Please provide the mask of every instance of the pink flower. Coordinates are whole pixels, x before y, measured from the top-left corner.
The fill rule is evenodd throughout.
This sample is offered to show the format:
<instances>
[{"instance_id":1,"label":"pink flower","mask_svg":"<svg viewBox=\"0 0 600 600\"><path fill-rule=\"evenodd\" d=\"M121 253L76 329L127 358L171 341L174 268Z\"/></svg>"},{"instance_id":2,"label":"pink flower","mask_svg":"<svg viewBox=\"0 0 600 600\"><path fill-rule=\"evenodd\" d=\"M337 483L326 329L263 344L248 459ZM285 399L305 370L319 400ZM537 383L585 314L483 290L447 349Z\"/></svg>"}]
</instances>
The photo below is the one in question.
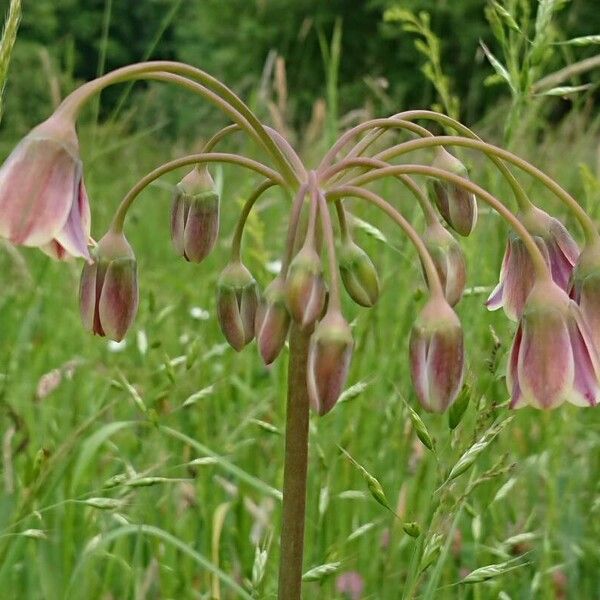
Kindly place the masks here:
<instances>
[{"instance_id":1,"label":"pink flower","mask_svg":"<svg viewBox=\"0 0 600 600\"><path fill-rule=\"evenodd\" d=\"M579 406L594 406L598 403L600 367L600 361L587 326L578 307L557 284L550 281L542 281L535 284L528 299L514 339L507 371L507 384L511 399L511 408L518 408L528 405L542 409L553 409L566 401Z\"/></svg>"},{"instance_id":2,"label":"pink flower","mask_svg":"<svg viewBox=\"0 0 600 600\"><path fill-rule=\"evenodd\" d=\"M430 254L440 278L446 299L451 306L456 305L461 299L464 289L467 276L465 256L460 245L452 235L437 221L428 226L422 238Z\"/></svg>"},{"instance_id":3,"label":"pink flower","mask_svg":"<svg viewBox=\"0 0 600 600\"><path fill-rule=\"evenodd\" d=\"M90 259L87 245L90 231L90 212L88 199L83 182L77 135L72 121L59 114L55 114L36 127L18 144L0 169L0 235L16 245L40 247L53 258L62 259L72 256Z\"/></svg>"},{"instance_id":4,"label":"pink flower","mask_svg":"<svg viewBox=\"0 0 600 600\"><path fill-rule=\"evenodd\" d=\"M422 406L428 411L442 413L453 403L461 389L463 383L465 362L463 333L459 318L444 298L432 298L427 303L418 317L411 332L409 347L411 375L417 396Z\"/></svg>"},{"instance_id":5,"label":"pink flower","mask_svg":"<svg viewBox=\"0 0 600 600\"><path fill-rule=\"evenodd\" d=\"M282 277L277 277L266 288L256 313L255 326L256 340L261 355L266 365L271 364L281 352L287 338L290 324L290 317L285 302L285 283Z\"/></svg>"},{"instance_id":6,"label":"pink flower","mask_svg":"<svg viewBox=\"0 0 600 600\"><path fill-rule=\"evenodd\" d=\"M97 335L104 336L116 341L123 340L137 313L138 301L137 264L132 248L122 234L110 231L99 241L94 253L94 261L84 265L80 286L80 311L83 324L88 330Z\"/></svg>"},{"instance_id":7,"label":"pink flower","mask_svg":"<svg viewBox=\"0 0 600 600\"><path fill-rule=\"evenodd\" d=\"M347 378L354 345L349 325L338 310L331 308L317 325L310 341L308 360L307 384L310 406L320 416L327 414L335 405L344 387Z\"/></svg>"},{"instance_id":8,"label":"pink flower","mask_svg":"<svg viewBox=\"0 0 600 600\"><path fill-rule=\"evenodd\" d=\"M535 239L551 270L553 280L563 291L568 289L570 278L579 255L579 247L562 223L536 207L532 207L528 212L517 215ZM490 311L503 307L507 316L514 321L518 321L523 311L528 296L534 284L534 271L532 261L521 239L510 233L502 265L499 282L485 304Z\"/></svg>"},{"instance_id":9,"label":"pink flower","mask_svg":"<svg viewBox=\"0 0 600 600\"><path fill-rule=\"evenodd\" d=\"M361 600L364 589L364 579L357 571L349 571L338 575L336 582L336 589L337 593L342 595L349 600Z\"/></svg>"}]
</instances>

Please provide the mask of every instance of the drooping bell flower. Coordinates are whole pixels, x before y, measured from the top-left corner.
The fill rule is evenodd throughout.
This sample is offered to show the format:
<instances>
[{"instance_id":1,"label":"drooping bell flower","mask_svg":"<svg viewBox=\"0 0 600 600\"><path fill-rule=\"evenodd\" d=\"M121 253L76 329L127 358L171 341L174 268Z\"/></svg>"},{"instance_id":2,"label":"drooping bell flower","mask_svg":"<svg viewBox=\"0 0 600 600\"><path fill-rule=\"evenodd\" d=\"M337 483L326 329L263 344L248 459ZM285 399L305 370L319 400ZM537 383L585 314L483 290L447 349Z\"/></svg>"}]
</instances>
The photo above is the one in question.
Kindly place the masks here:
<instances>
[{"instance_id":1,"label":"drooping bell flower","mask_svg":"<svg viewBox=\"0 0 600 600\"><path fill-rule=\"evenodd\" d=\"M303 328L313 325L321 314L325 303L326 292L321 259L315 250L306 244L296 255L290 264L286 279L286 304L293 319Z\"/></svg>"},{"instance_id":2,"label":"drooping bell flower","mask_svg":"<svg viewBox=\"0 0 600 600\"><path fill-rule=\"evenodd\" d=\"M445 299L440 297L433 297L426 304L417 319L411 332L409 347L410 362L412 382L421 405L428 411L442 413L453 403L461 390L464 378L465 362L464 343L462 327L456 314Z\"/></svg>"},{"instance_id":3,"label":"drooping bell flower","mask_svg":"<svg viewBox=\"0 0 600 600\"><path fill-rule=\"evenodd\" d=\"M380 290L378 274L370 258L366 252L350 239L342 243L338 256L339 266L342 281L346 290L352 299L358 304L365 307L371 307L378 301Z\"/></svg>"},{"instance_id":4,"label":"drooping bell flower","mask_svg":"<svg viewBox=\"0 0 600 600\"><path fill-rule=\"evenodd\" d=\"M450 182L438 179L433 182L434 200L439 212L450 227L459 234L467 237L475 227L477 219L477 204L474 194ZM444 149L440 147L436 150L436 154L432 166L468 179L468 171L462 162Z\"/></svg>"},{"instance_id":5,"label":"drooping bell flower","mask_svg":"<svg viewBox=\"0 0 600 600\"><path fill-rule=\"evenodd\" d=\"M348 374L354 345L349 325L338 310L331 308L317 325L311 337L309 347L307 371L307 386L311 410L322 416L329 412L335 405L344 387Z\"/></svg>"},{"instance_id":6,"label":"drooping bell flower","mask_svg":"<svg viewBox=\"0 0 600 600\"><path fill-rule=\"evenodd\" d=\"M55 258L82 257L89 260L88 242L90 231L90 212L88 198L84 187L78 141L73 120L60 113L56 113L36 127L19 143L0 168L0 236L14 244L41 248Z\"/></svg>"},{"instance_id":7,"label":"drooping bell flower","mask_svg":"<svg viewBox=\"0 0 600 600\"><path fill-rule=\"evenodd\" d=\"M517 216L535 240L551 270L553 280L563 290L568 290L571 275L579 255L579 247L562 223L536 207L532 206L527 212L520 212ZM525 303L534 283L534 271L533 264L524 243L515 234L510 233L498 283L485 304L490 311L503 307L507 316L514 321L518 321L522 313Z\"/></svg>"},{"instance_id":8,"label":"drooping bell flower","mask_svg":"<svg viewBox=\"0 0 600 600\"><path fill-rule=\"evenodd\" d=\"M201 262L213 249L218 236L220 213L220 200L213 181L206 165L200 165L183 178L176 188L173 200L171 215L171 238L176 252L190 262Z\"/></svg>"},{"instance_id":9,"label":"drooping bell flower","mask_svg":"<svg viewBox=\"0 0 600 600\"><path fill-rule=\"evenodd\" d=\"M122 233L110 231L99 241L93 252L93 262L84 264L80 285L80 310L83 326L95 335L105 336L115 341L121 341L126 334L136 315L138 304L137 264L132 248Z\"/></svg>"},{"instance_id":10,"label":"drooping bell flower","mask_svg":"<svg viewBox=\"0 0 600 600\"><path fill-rule=\"evenodd\" d=\"M221 330L229 344L238 352L254 338L255 317L259 299L257 283L246 267L239 260L229 264L222 272L217 283L217 315Z\"/></svg>"},{"instance_id":11,"label":"drooping bell flower","mask_svg":"<svg viewBox=\"0 0 600 600\"><path fill-rule=\"evenodd\" d=\"M456 305L461 298L465 287L467 273L465 256L459 243L439 222L432 222L427 228L422 237L434 263L442 284L445 296L450 306Z\"/></svg>"},{"instance_id":12,"label":"drooping bell flower","mask_svg":"<svg viewBox=\"0 0 600 600\"><path fill-rule=\"evenodd\" d=\"M511 399L511 408L518 408L528 405L542 409L552 409L567 401L578 406L595 406L598 402L600 391L600 361L588 328L576 303L552 281L536 282L529 296L511 348L506 380Z\"/></svg>"},{"instance_id":13,"label":"drooping bell flower","mask_svg":"<svg viewBox=\"0 0 600 600\"><path fill-rule=\"evenodd\" d=\"M285 282L281 277L277 277L266 288L256 313L255 330L257 344L261 355L266 365L271 364L281 352L288 334L290 323L290 316L285 303Z\"/></svg>"},{"instance_id":14,"label":"drooping bell flower","mask_svg":"<svg viewBox=\"0 0 600 600\"><path fill-rule=\"evenodd\" d=\"M600 242L597 242L584 246L572 275L569 295L579 306L596 348L600 353Z\"/></svg>"}]
</instances>

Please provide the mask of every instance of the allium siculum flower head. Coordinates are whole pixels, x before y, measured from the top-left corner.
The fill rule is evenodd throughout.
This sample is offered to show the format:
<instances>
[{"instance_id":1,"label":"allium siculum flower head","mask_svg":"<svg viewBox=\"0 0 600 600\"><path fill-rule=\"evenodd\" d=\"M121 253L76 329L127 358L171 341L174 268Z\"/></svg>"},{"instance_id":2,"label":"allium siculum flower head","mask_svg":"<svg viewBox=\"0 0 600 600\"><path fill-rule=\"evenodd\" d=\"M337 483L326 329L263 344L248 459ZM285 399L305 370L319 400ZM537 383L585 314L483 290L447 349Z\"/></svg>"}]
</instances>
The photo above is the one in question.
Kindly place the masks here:
<instances>
[{"instance_id":1,"label":"allium siculum flower head","mask_svg":"<svg viewBox=\"0 0 600 600\"><path fill-rule=\"evenodd\" d=\"M132 248L122 233L110 231L99 242L93 253L93 262L84 264L80 286L80 310L82 321L86 329L97 335L104 336L118 342L125 336L135 317L138 305L137 263Z\"/></svg>"},{"instance_id":2,"label":"allium siculum flower head","mask_svg":"<svg viewBox=\"0 0 600 600\"><path fill-rule=\"evenodd\" d=\"M89 203L83 181L78 141L73 120L60 113L56 113L36 127L19 143L0 168L0 236L17 245L39 247L54 258L82 257L89 260L88 241L90 230L90 214Z\"/></svg>"},{"instance_id":3,"label":"allium siculum flower head","mask_svg":"<svg viewBox=\"0 0 600 600\"><path fill-rule=\"evenodd\" d=\"M255 318L259 300L257 283L246 267L240 261L234 261L229 264L220 275L217 285L217 315L221 330L229 344L237 351L242 350L254 337Z\"/></svg>"},{"instance_id":4,"label":"allium siculum flower head","mask_svg":"<svg viewBox=\"0 0 600 600\"><path fill-rule=\"evenodd\" d=\"M455 184L444 180L434 180L433 187L435 204L443 218L454 231L463 236L468 236L475 227L477 219L477 204L474 194ZM467 169L461 161L442 148L438 148L432 166L468 179Z\"/></svg>"},{"instance_id":5,"label":"allium siculum flower head","mask_svg":"<svg viewBox=\"0 0 600 600\"><path fill-rule=\"evenodd\" d=\"M347 378L354 345L349 325L338 310L331 308L316 326L311 338L309 347L307 373L307 386L311 409L321 416L329 412L335 405L344 387Z\"/></svg>"},{"instance_id":6,"label":"allium siculum flower head","mask_svg":"<svg viewBox=\"0 0 600 600\"><path fill-rule=\"evenodd\" d=\"M346 290L352 299L358 304L365 307L371 307L377 302L380 292L380 287L378 275L375 266L366 252L350 239L342 243L338 256L339 266L342 281Z\"/></svg>"},{"instance_id":7,"label":"allium siculum flower head","mask_svg":"<svg viewBox=\"0 0 600 600\"><path fill-rule=\"evenodd\" d=\"M553 280L563 290L567 291L571 275L579 255L579 247L562 223L536 207L532 207L525 212L521 212L516 215L535 240L550 268ZM522 240L513 233L509 235L498 284L489 297L486 303L487 309L494 310L503 307L507 316L514 321L518 321L522 313L529 294L534 284L534 270L531 258Z\"/></svg>"},{"instance_id":8,"label":"allium siculum flower head","mask_svg":"<svg viewBox=\"0 0 600 600\"><path fill-rule=\"evenodd\" d=\"M266 365L271 364L281 352L288 334L290 323L290 316L285 303L285 281L279 276L273 280L265 290L256 313L255 330L257 344L261 355Z\"/></svg>"},{"instance_id":9,"label":"allium siculum flower head","mask_svg":"<svg viewBox=\"0 0 600 600\"><path fill-rule=\"evenodd\" d=\"M527 302L513 342L507 370L507 385L511 398L511 408L518 408L528 405L542 409L554 408L566 401L579 406L594 406L598 403L600 368L599 359L588 328L578 307L559 286L550 280L535 282Z\"/></svg>"},{"instance_id":10,"label":"allium siculum flower head","mask_svg":"<svg viewBox=\"0 0 600 600\"><path fill-rule=\"evenodd\" d=\"M288 271L286 279L286 304L293 319L303 328L313 325L321 314L325 303L326 292L323 275L323 270L321 260L317 252L308 245L304 245L291 262Z\"/></svg>"},{"instance_id":11,"label":"allium siculum flower head","mask_svg":"<svg viewBox=\"0 0 600 600\"><path fill-rule=\"evenodd\" d=\"M570 296L579 306L585 322L589 328L595 347L600 351L600 241L596 241L583 247L571 279Z\"/></svg>"},{"instance_id":12,"label":"allium siculum flower head","mask_svg":"<svg viewBox=\"0 0 600 600\"><path fill-rule=\"evenodd\" d=\"M446 299L451 306L456 305L461 298L465 287L467 273L465 256L459 243L439 222L429 224L422 238L433 260L440 278Z\"/></svg>"},{"instance_id":13,"label":"allium siculum flower head","mask_svg":"<svg viewBox=\"0 0 600 600\"><path fill-rule=\"evenodd\" d=\"M218 236L220 212L220 200L209 172L206 165L200 165L183 178L176 188L173 200L171 215L171 238L176 252L190 262L201 262L213 249Z\"/></svg>"},{"instance_id":14,"label":"allium siculum flower head","mask_svg":"<svg viewBox=\"0 0 600 600\"><path fill-rule=\"evenodd\" d=\"M415 323L411 332L409 347L411 375L416 394L422 406L428 411L442 413L453 403L461 390L464 378L465 362L463 330L457 315L443 297L432 297L423 308Z\"/></svg>"}]
</instances>

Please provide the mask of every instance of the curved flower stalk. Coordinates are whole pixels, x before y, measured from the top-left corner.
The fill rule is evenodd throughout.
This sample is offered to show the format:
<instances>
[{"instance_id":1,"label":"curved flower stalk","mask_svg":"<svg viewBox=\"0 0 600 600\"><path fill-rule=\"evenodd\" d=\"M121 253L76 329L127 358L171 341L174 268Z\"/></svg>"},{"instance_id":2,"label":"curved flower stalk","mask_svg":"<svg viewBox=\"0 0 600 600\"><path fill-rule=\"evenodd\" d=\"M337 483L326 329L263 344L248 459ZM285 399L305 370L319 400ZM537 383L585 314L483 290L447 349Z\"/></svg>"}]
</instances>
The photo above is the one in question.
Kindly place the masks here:
<instances>
[{"instance_id":1,"label":"curved flower stalk","mask_svg":"<svg viewBox=\"0 0 600 600\"><path fill-rule=\"evenodd\" d=\"M429 111L412 111L362 124L340 136L315 171L309 171L289 143L278 132L260 122L247 105L222 83L194 66L168 61L154 61L121 68L82 86L68 97L53 116L33 130L16 148L0 170L0 235L16 244L39 247L58 258L73 256L86 258L81 280L80 307L84 326L93 333L121 340L133 323L138 304L137 263L123 231L128 211L149 183L176 169L194 167L178 185L171 212L171 235L176 254L198 264L214 249L219 233L221 205L207 167L216 161L243 167L262 178L241 210L231 246L231 257L217 284L217 315L224 337L239 352L255 338L265 365L275 361L290 338L279 600L299 600L301 595L309 407L320 417L332 412L349 377L354 340L339 297L342 284L354 302L366 308L375 305L381 291L377 271L370 257L351 239L342 200L354 197L376 206L402 230L419 254L429 295L416 320L409 339L408 365L418 401L427 412L442 413L452 405L463 385L466 352L462 326L453 308L461 299L467 276L465 258L458 241L442 226L433 207L411 176L425 177L433 185L437 207L447 224L463 237L472 233L477 219L476 197L499 213L511 227L500 282L488 301L489 309L503 306L508 316L519 321L508 367L507 382L514 407L553 408L567 401L580 406L597 406L600 394L600 236L583 208L550 177L514 154L484 142L460 123ZM110 228L90 255L87 245L90 232L90 214L74 121L85 102L108 85L145 78L179 86L213 103L233 122L209 139L204 151L167 162L144 176L125 196L116 210ZM292 200L281 271L260 296L256 280L241 260L242 237L248 216L259 197L272 186L280 186ZM513 189L520 213L515 215L494 196L467 178L464 166L446 150L454 145L483 153L493 161ZM508 165L516 166L551 190L579 221L586 239L581 250L559 220L532 205ZM404 215L366 185L391 176L404 183L424 211L426 230L421 237ZM268 164L244 156L213 151L221 140L234 131L244 132L264 150ZM405 130L421 138L389 147L372 157L360 156L384 130ZM427 147L437 152L433 164L388 164L395 158ZM462 135L436 136L410 119L433 118ZM340 224L338 250L330 215L330 202L335 202ZM336 160L347 144L360 134L366 134L345 157ZM308 228L299 227L303 213L308 213Z\"/></svg>"}]
</instances>

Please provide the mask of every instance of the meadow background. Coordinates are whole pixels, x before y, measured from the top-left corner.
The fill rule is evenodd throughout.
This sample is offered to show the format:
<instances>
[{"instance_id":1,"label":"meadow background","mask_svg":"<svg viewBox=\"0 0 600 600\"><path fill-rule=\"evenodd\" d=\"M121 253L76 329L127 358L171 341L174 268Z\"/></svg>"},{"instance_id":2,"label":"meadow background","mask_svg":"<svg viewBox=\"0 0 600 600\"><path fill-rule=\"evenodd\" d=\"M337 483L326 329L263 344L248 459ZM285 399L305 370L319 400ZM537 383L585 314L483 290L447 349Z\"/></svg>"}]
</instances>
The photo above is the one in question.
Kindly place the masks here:
<instances>
[{"instance_id":1,"label":"meadow background","mask_svg":"<svg viewBox=\"0 0 600 600\"><path fill-rule=\"evenodd\" d=\"M253 186L254 178L231 167L213 171L223 199L221 240L215 252L200 266L176 259L169 242L168 215L172 187L183 173L166 177L145 192L132 211L127 230L139 261L141 301L138 319L120 346L89 335L80 326L77 299L80 264L55 264L37 251L0 245L0 597L36 599L193 599L274 598L276 586L287 355L266 369L252 344L238 355L224 343L215 319L215 281L226 260L237 210ZM367 311L345 302L356 342L349 389L331 415L311 419L305 598L345 599L335 588L340 574L356 570L364 580L363 599L591 599L600 598L600 412L565 406L551 413L507 410L503 368L515 326L500 313L488 313L482 304L497 278L507 231L499 219L482 207L478 228L463 245L469 261L468 293L457 307L465 328L469 361L468 406L460 423L421 411L409 384L406 337L423 299L424 287L412 247L375 212L354 206L362 221L356 236L378 265L384 292L376 307ZM599 90L600 11L593 0L407 1L230 0L117 2L109 0L24 0L17 40L12 51L6 35L0 55L0 77L8 71L2 106L0 154L3 159L22 135L46 116L76 84L123 64L148 58L184 59L223 79L267 121L286 134L312 165L339 131L361 120L413 108L435 107L461 119L489 141L508 146L551 174L597 218L600 199ZM111 88L87 109L80 124L86 183L93 205L93 235L100 238L120 198L145 172L169 159L195 150L226 121L199 99L154 83ZM287 199L269 191L253 213L245 239L244 259L262 285L268 283L285 234ZM379 481L394 511L405 521L419 523L420 537L407 536L398 518L374 500L360 471L338 450L341 445ZM510 203L510 194L489 163L475 154L463 153L473 178ZM422 229L422 218L404 189L389 181L379 189ZM530 180L521 178L534 200L578 230L558 202ZM406 402L419 413L435 444L432 452L417 437ZM237 136L222 146L254 156L257 149ZM466 452L470 467L435 493ZM425 546L425 560L415 564L415 549ZM483 450L475 455L472 444L484 438ZM233 590L232 581L245 588L246 596Z\"/></svg>"}]
</instances>

